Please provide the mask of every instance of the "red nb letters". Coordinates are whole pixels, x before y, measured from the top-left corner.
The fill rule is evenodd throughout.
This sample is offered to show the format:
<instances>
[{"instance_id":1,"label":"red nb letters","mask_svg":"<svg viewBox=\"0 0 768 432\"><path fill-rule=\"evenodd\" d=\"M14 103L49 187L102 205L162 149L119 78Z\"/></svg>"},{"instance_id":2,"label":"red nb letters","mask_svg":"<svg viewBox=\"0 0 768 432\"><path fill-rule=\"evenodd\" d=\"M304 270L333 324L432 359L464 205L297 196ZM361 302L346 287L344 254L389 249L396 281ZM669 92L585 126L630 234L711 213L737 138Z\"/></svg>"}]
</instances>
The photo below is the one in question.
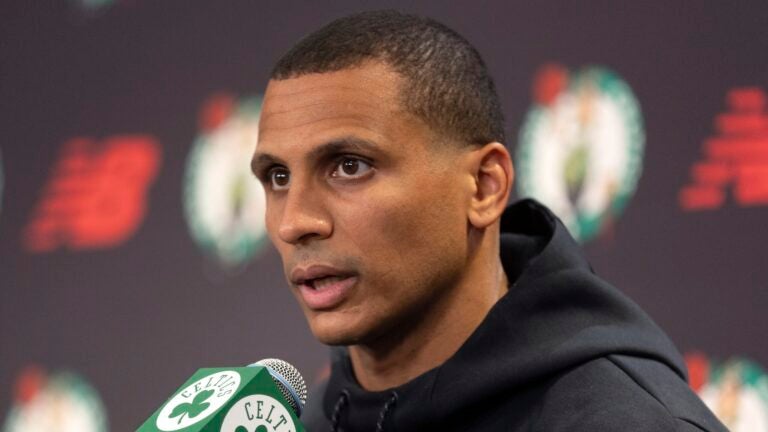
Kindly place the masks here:
<instances>
[{"instance_id":1,"label":"red nb letters","mask_svg":"<svg viewBox=\"0 0 768 432\"><path fill-rule=\"evenodd\" d=\"M77 249L109 248L121 244L135 232L142 221L146 211L148 190L153 182L159 167L161 156L160 147L153 138L143 135L114 136L98 143L88 138L74 138L64 144L62 155L53 170L50 180L44 189L31 221L23 234L23 244L29 252L47 252L62 246Z\"/></svg>"}]
</instances>

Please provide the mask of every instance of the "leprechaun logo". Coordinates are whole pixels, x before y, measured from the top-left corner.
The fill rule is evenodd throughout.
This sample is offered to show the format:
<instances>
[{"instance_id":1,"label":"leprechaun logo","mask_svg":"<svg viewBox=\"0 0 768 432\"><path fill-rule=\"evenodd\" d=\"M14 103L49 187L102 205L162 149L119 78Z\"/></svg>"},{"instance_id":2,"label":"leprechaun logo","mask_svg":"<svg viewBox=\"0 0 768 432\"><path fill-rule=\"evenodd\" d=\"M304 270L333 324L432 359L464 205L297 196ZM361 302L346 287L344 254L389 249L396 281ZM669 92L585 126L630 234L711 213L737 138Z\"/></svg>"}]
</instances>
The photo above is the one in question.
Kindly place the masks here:
<instances>
[{"instance_id":1,"label":"leprechaun logo","mask_svg":"<svg viewBox=\"0 0 768 432\"><path fill-rule=\"evenodd\" d=\"M700 382L694 388L705 403L725 425L731 432L768 432L768 377L756 363L743 359L737 358L718 364L713 364L701 355L695 356L687 356L687 362L691 377L698 376Z\"/></svg>"},{"instance_id":2,"label":"leprechaun logo","mask_svg":"<svg viewBox=\"0 0 768 432\"><path fill-rule=\"evenodd\" d=\"M237 101L231 95L218 95L211 98L204 106L200 118L202 132L195 141L187 163L184 197L186 216L192 235L198 244L226 268L234 268L246 264L265 243L266 235L264 219L265 205L264 191L259 183L254 180L250 168L250 162L258 139L258 122L261 106L261 97L255 97Z\"/></svg>"},{"instance_id":3,"label":"leprechaun logo","mask_svg":"<svg viewBox=\"0 0 768 432\"><path fill-rule=\"evenodd\" d=\"M529 111L520 133L517 155L518 169L518 191L521 196L536 198L551 208L564 222L574 237L581 241L587 241L599 234L602 229L621 214L634 192L640 175L645 136L640 108L629 86L616 73L601 67L588 67L572 73L559 65L547 65L538 72L534 84L534 105Z\"/></svg>"},{"instance_id":4,"label":"leprechaun logo","mask_svg":"<svg viewBox=\"0 0 768 432\"><path fill-rule=\"evenodd\" d=\"M240 374L235 371L222 371L204 377L189 385L178 393L165 404L158 415L156 422L157 428L163 431L174 431L186 428L204 420L223 406L236 392L239 387L241 379Z\"/></svg>"},{"instance_id":5,"label":"leprechaun logo","mask_svg":"<svg viewBox=\"0 0 768 432\"><path fill-rule=\"evenodd\" d=\"M69 432L107 432L108 428L105 409L95 389L80 376L71 372L48 372L39 367L29 366L17 378L14 400L7 418L1 430L5 432L27 432L46 431Z\"/></svg>"}]
</instances>

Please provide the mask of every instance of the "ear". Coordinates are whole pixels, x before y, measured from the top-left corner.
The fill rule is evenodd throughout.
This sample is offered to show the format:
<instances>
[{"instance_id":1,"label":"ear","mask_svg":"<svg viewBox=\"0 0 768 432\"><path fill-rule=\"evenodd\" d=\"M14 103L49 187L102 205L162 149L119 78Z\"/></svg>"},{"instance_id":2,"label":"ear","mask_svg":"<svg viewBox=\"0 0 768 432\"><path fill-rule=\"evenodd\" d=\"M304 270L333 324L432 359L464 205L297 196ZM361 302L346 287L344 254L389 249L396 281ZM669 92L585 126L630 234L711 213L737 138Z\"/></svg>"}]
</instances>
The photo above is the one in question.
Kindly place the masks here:
<instances>
[{"instance_id":1,"label":"ear","mask_svg":"<svg viewBox=\"0 0 768 432\"><path fill-rule=\"evenodd\" d=\"M475 189L470 204L468 217L472 226L481 229L489 226L499 220L507 204L513 182L514 172L510 154L503 144L496 142L484 145L473 152L471 165L474 173Z\"/></svg>"}]
</instances>

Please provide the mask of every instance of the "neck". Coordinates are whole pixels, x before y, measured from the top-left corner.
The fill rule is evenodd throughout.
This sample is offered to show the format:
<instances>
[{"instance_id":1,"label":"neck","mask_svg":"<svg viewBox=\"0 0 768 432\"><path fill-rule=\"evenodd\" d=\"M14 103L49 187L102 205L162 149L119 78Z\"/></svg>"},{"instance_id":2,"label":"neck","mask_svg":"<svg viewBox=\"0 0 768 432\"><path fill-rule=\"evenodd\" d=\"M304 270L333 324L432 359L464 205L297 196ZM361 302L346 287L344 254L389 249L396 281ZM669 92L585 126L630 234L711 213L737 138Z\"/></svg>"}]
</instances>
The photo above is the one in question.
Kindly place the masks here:
<instances>
[{"instance_id":1,"label":"neck","mask_svg":"<svg viewBox=\"0 0 768 432\"><path fill-rule=\"evenodd\" d=\"M379 391L399 386L442 364L457 351L481 323L495 303L506 293L508 283L498 253L498 234L491 241L485 238L480 243L490 242L480 246L480 252L469 263L467 270L456 284L448 289L440 299L428 305L415 322L405 323L369 344L349 346L349 350L352 366L357 380L364 389L371 391Z\"/></svg>"}]
</instances>

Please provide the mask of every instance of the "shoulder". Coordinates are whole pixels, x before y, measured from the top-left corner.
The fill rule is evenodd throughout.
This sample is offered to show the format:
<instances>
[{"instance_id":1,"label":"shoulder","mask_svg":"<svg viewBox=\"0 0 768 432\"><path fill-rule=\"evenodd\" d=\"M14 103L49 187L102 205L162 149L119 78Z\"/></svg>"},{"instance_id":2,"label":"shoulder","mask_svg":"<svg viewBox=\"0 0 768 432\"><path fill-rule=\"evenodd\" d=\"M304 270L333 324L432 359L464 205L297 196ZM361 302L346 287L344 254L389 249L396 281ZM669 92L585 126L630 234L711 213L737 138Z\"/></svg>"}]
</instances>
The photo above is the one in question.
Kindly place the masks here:
<instances>
[{"instance_id":1,"label":"shoulder","mask_svg":"<svg viewBox=\"0 0 768 432\"><path fill-rule=\"evenodd\" d=\"M683 380L665 365L654 360L620 355L612 355L590 361L572 369L552 381L546 390L536 418L534 431L607 431L622 430L630 432L655 431L726 431Z\"/></svg>"}]
</instances>

